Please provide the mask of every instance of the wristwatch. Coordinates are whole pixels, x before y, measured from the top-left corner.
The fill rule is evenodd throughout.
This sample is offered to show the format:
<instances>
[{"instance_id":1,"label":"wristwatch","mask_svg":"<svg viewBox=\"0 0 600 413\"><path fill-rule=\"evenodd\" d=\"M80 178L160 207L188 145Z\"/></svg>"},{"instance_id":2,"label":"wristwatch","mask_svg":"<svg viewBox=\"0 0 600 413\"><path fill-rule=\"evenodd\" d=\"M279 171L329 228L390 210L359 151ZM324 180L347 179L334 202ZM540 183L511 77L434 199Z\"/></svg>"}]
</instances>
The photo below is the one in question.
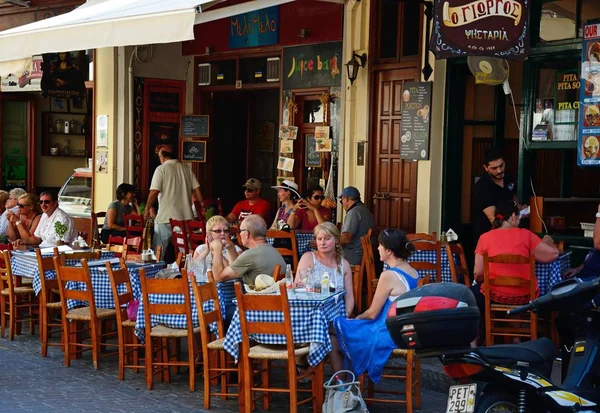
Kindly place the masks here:
<instances>
[{"instance_id":1,"label":"wristwatch","mask_svg":"<svg viewBox=\"0 0 600 413\"><path fill-rule=\"evenodd\" d=\"M15 223L16 227L17 226L21 225L21 221L19 220L18 219Z\"/></svg>"}]
</instances>

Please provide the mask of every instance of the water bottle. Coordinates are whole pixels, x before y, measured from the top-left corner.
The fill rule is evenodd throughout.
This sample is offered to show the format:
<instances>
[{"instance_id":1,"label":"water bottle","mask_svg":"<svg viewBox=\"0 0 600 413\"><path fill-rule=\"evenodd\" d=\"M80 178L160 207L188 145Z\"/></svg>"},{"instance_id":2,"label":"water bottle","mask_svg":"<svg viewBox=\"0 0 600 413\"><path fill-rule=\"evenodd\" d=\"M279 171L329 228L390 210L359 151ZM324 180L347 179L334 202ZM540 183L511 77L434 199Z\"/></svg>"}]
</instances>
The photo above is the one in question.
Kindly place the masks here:
<instances>
[{"instance_id":1,"label":"water bottle","mask_svg":"<svg viewBox=\"0 0 600 413\"><path fill-rule=\"evenodd\" d=\"M345 384L339 377L337 374L335 377L335 381L336 385L341 385ZM339 386L338 391L344 391L348 388L346 387L340 387Z\"/></svg>"},{"instance_id":2,"label":"water bottle","mask_svg":"<svg viewBox=\"0 0 600 413\"><path fill-rule=\"evenodd\" d=\"M195 276L192 264L192 254L188 253L189 254L186 254L184 267L188 275L189 280L190 279L193 277L195 278Z\"/></svg>"},{"instance_id":3,"label":"water bottle","mask_svg":"<svg viewBox=\"0 0 600 413\"><path fill-rule=\"evenodd\" d=\"M330 277L329 273L325 272L324 272L321 277L320 283L321 295L326 297L329 293Z\"/></svg>"},{"instance_id":4,"label":"water bottle","mask_svg":"<svg viewBox=\"0 0 600 413\"><path fill-rule=\"evenodd\" d=\"M293 287L293 283L294 281L290 264L287 264L286 269L285 278L286 288L288 289L292 289Z\"/></svg>"}]
</instances>

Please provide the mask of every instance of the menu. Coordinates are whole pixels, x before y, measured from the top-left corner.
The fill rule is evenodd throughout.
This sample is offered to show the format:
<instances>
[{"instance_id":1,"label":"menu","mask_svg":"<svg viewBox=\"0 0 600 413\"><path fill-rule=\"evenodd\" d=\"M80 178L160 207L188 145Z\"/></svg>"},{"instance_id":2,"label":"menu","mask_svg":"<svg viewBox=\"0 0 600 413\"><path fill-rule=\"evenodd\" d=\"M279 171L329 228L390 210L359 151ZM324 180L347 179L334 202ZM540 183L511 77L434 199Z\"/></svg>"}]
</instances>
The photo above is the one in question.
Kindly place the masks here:
<instances>
[{"instance_id":1,"label":"menu","mask_svg":"<svg viewBox=\"0 0 600 413\"><path fill-rule=\"evenodd\" d=\"M600 53L600 24L586 24L584 27L584 34L582 52L582 64L580 88L580 108L578 142L578 153L577 160L579 166L600 166Z\"/></svg>"},{"instance_id":2,"label":"menu","mask_svg":"<svg viewBox=\"0 0 600 413\"><path fill-rule=\"evenodd\" d=\"M413 160L429 160L430 126L430 116L431 100L432 82L413 82L411 83L404 83L402 98L401 148L401 158Z\"/></svg>"},{"instance_id":3,"label":"menu","mask_svg":"<svg viewBox=\"0 0 600 413\"><path fill-rule=\"evenodd\" d=\"M209 137L209 115L182 115L181 118L180 137Z\"/></svg>"}]
</instances>

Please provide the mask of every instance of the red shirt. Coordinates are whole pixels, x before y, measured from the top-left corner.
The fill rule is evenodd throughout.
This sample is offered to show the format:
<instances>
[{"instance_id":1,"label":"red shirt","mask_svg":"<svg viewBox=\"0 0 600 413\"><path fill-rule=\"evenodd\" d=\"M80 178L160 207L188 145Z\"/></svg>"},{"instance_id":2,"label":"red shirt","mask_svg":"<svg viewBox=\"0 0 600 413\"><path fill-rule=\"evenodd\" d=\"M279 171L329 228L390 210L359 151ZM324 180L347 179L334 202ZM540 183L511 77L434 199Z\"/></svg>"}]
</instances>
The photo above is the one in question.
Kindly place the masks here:
<instances>
[{"instance_id":1,"label":"red shirt","mask_svg":"<svg viewBox=\"0 0 600 413\"><path fill-rule=\"evenodd\" d=\"M314 222L309 221L308 215L307 213L307 209L298 208L295 213L300 222L298 229L305 230L313 230L318 224L316 217ZM319 211L324 219L327 221L329 221L331 217L331 210L323 206L319 207Z\"/></svg>"},{"instance_id":2,"label":"red shirt","mask_svg":"<svg viewBox=\"0 0 600 413\"><path fill-rule=\"evenodd\" d=\"M259 199L254 200L254 204L250 204L251 200L246 200L240 201L235 205L231 213L237 217L240 222L249 215L253 214L260 215L267 223L269 225L271 206L269 202L261 198L257 198Z\"/></svg>"},{"instance_id":3,"label":"red shirt","mask_svg":"<svg viewBox=\"0 0 600 413\"><path fill-rule=\"evenodd\" d=\"M532 252L542 241L537 235L527 229L519 228L512 228L508 229L495 229L481 235L475 253L481 255L487 251L489 257L505 254L509 254L520 255L528 258ZM524 279L529 280L530 276L528 264L506 264L490 263L490 278L494 279L500 274L515 276ZM526 286L519 287L507 286L491 286L492 297L495 301L507 303L502 297L520 297L529 295L529 288ZM484 292L484 287L482 283L481 291ZM537 288L537 278L536 280L536 290Z\"/></svg>"}]
</instances>

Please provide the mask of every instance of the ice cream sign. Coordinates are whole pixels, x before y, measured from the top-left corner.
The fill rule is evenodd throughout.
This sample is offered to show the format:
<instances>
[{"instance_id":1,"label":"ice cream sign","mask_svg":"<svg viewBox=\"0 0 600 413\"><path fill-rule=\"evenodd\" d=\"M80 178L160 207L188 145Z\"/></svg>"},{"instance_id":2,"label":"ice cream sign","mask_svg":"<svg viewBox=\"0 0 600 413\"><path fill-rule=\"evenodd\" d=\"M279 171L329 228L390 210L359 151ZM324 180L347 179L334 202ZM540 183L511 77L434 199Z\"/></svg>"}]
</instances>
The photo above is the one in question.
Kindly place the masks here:
<instances>
[{"instance_id":1,"label":"ice cream sign","mask_svg":"<svg viewBox=\"0 0 600 413\"><path fill-rule=\"evenodd\" d=\"M584 34L582 50L582 57L581 78L579 79L580 90L579 97L579 122L578 145L578 165L589 166L600 166L600 24L588 24L584 26Z\"/></svg>"}]
</instances>

